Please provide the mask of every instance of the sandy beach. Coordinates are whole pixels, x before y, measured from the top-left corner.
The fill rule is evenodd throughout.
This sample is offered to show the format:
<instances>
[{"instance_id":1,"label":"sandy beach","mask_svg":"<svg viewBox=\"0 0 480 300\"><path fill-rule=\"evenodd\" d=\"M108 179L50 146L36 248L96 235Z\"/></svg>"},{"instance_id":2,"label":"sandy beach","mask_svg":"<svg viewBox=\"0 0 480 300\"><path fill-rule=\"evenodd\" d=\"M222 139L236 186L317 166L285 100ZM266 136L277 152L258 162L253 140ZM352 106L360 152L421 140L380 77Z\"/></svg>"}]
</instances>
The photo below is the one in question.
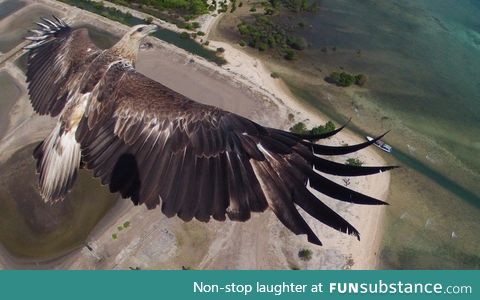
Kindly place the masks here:
<instances>
[{"instance_id":1,"label":"sandy beach","mask_svg":"<svg viewBox=\"0 0 480 300\"><path fill-rule=\"evenodd\" d=\"M0 249L0 268L123 269L139 267L143 269L177 269L181 268L212 269L375 269L378 262L378 249L382 234L383 207L345 204L320 195L320 199L336 210L361 232L361 241L333 230L306 215L307 220L322 241L325 246L319 247L307 243L305 236L296 236L288 231L270 211L255 215L246 223L210 221L207 225L196 221L185 223L177 218L168 219L158 210L149 211L142 207L135 207L127 200L120 201L97 225L86 241L92 250L82 247L59 259L35 264L28 261L17 260ZM270 76L271 71L258 59L226 43L210 40L211 48L222 47L226 50L224 56L229 63L220 67L157 39L150 39L154 48L141 51L137 66L140 72L200 102L214 105L250 118L261 124L287 130L294 122L303 121L309 126L323 124L329 119L301 104L291 93L283 82ZM39 139L46 134L53 121L32 116L26 97L20 97L17 105L23 109L12 110L10 126L4 139L0 140L0 162L4 160L14 151L25 144L25 140ZM41 2L64 12L70 21L81 20L115 33L124 32L127 27L93 14L76 9L57 2L42 0ZM377 198L387 200L390 174L385 173L366 177L352 178L350 188ZM321 142L331 145L351 144L363 142L363 138L354 134L346 129L334 137ZM378 149L371 147L355 155L367 165L384 165L385 161L377 154ZM303 248L313 250L312 259L307 262L301 261L296 253ZM217 19L208 19L202 29L208 34ZM2 68L11 74L15 68L11 63ZM128 228L118 229L126 222L130 222ZM293 114L295 121L288 120L289 114ZM349 157L339 157L341 163ZM339 184L343 178L333 178ZM24 119L28 122L15 122Z\"/></svg>"}]
</instances>

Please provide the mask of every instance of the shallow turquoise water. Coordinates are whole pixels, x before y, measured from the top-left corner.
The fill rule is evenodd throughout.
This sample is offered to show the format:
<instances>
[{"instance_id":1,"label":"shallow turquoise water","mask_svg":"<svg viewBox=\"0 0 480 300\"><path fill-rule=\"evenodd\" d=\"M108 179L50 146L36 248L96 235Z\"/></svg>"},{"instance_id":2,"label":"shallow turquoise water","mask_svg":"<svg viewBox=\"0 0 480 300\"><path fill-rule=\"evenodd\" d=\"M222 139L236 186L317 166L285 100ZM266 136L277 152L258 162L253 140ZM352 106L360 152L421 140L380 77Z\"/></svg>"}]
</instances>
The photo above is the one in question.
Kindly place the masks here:
<instances>
[{"instance_id":1,"label":"shallow turquoise water","mask_svg":"<svg viewBox=\"0 0 480 300\"><path fill-rule=\"evenodd\" d=\"M480 213L480 115L480 1L428 0L384 1L324 0L318 13L300 17L307 26L297 30L312 44L299 60L298 65L316 73L320 80L331 72L343 69L348 72L368 74L367 89L358 90L337 88L349 96L333 101L319 95L322 86L315 82L296 84L302 97L335 119L353 116L353 129L363 134L392 129L386 139L397 151L391 156L385 156L388 162L403 165L403 170L392 173L392 186L389 199L392 205L387 209L386 234L381 256L384 268L480 268L480 239L477 233L480 228L478 217Z\"/></svg>"}]
</instances>

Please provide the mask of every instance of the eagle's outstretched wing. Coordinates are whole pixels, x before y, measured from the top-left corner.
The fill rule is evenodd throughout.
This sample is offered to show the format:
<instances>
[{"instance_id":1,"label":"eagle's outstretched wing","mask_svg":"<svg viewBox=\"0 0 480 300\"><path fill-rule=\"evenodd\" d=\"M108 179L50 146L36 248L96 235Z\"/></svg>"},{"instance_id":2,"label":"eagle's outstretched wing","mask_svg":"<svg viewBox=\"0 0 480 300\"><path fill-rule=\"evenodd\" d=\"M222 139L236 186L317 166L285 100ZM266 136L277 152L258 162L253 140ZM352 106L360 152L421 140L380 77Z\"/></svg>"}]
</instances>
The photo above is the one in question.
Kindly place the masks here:
<instances>
[{"instance_id":1,"label":"eagle's outstretched wing","mask_svg":"<svg viewBox=\"0 0 480 300\"><path fill-rule=\"evenodd\" d=\"M62 111L75 84L77 84L89 62L95 58L101 51L93 44L88 35L87 28L73 29L67 25L64 21L59 19L54 16L54 20L43 19L44 23L37 23L40 29L36 30L30 30L34 35L25 38L33 42L24 48L29 49L28 56L28 68L26 73L29 93L32 106L36 112L42 115L48 114L52 116L56 116Z\"/></svg>"},{"instance_id":2,"label":"eagle's outstretched wing","mask_svg":"<svg viewBox=\"0 0 480 300\"><path fill-rule=\"evenodd\" d=\"M394 167L357 167L340 164L317 157L314 153L334 155L355 151L367 146L374 142L367 142L359 146L341 147L315 146L310 140L325 136L304 136L261 126L241 116L210 106L197 103L135 71L132 67L120 62L111 67L99 84L99 95L96 101L92 101L77 130L77 139L81 145L83 158L87 165L104 184L108 184L112 192L120 192L123 197L130 197L135 204L143 204L152 209L161 203L162 212L169 217L176 215L186 221L196 218L201 221L208 221L212 215L215 220L225 220L227 214L231 220L246 221L252 212L261 212L269 207L286 227L297 234L307 234L309 242L322 244L298 212L295 204L320 221L340 231L360 237L358 231L340 216L314 196L307 188L307 184L321 193L343 201L364 204L384 204L384 202L348 189L329 180L314 170L342 176L355 176L372 174L388 170Z\"/></svg>"},{"instance_id":3,"label":"eagle's outstretched wing","mask_svg":"<svg viewBox=\"0 0 480 300\"><path fill-rule=\"evenodd\" d=\"M91 61L102 52L90 40L87 29L72 29L63 21L53 16L53 20L43 18L43 23L38 23L39 29L30 31L35 35L25 38L33 42L24 48L28 50L28 68L26 73L31 104L36 112L42 115L48 114L54 117L60 114L66 106L68 101L79 99L79 83ZM80 146L75 139L75 132L60 119L56 126L49 136L34 149L34 157L37 161L36 169L39 176L39 188L44 201L56 201L62 199L74 184L80 162Z\"/></svg>"}]
</instances>

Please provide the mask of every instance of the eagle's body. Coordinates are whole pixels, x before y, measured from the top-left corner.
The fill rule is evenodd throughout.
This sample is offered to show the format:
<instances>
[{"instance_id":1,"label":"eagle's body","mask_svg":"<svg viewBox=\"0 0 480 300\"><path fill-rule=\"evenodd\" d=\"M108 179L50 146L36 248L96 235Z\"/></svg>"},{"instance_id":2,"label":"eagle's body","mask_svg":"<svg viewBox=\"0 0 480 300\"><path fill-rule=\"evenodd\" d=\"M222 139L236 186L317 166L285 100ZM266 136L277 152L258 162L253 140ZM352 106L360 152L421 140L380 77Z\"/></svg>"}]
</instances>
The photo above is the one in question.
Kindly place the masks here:
<instances>
[{"instance_id":1,"label":"eagle's body","mask_svg":"<svg viewBox=\"0 0 480 300\"><path fill-rule=\"evenodd\" d=\"M345 147L331 147L314 144L313 140L329 137L340 130L317 136L300 135L262 126L242 117L215 107L198 103L137 72L134 67L141 40L154 29L154 25L140 25L133 28L112 49L100 50L90 40L86 29L72 29L60 20L45 20L30 46L27 78L32 105L37 113L58 116L58 123L51 133L35 150L40 191L45 201L60 201L72 187L81 162L113 192L119 192L125 198L129 198L136 204L145 204L149 209L161 204L162 212L168 216L177 215L185 221L195 218L206 222L212 217L217 220L229 219L243 221L249 219L251 212L261 212L268 208L272 209L283 224L296 234L307 234L309 242L322 244L298 212L296 204L320 221L340 231L359 236L355 228L315 197L306 187L307 183L313 188L329 196L344 201L363 204L385 204L383 202L347 189L328 180L314 170L342 176L355 176L372 174L391 169L393 167L354 167L328 161L313 154L336 155L354 152L376 141Z\"/></svg>"}]
</instances>

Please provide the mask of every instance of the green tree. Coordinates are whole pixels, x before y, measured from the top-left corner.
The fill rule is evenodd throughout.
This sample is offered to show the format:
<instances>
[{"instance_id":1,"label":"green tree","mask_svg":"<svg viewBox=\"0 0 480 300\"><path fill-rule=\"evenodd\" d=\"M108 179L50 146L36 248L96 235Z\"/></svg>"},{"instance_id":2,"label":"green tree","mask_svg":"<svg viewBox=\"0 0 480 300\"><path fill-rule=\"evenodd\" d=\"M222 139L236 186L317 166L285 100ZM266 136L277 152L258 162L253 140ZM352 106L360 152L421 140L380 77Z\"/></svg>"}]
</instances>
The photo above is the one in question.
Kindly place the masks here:
<instances>
[{"instance_id":1,"label":"green tree","mask_svg":"<svg viewBox=\"0 0 480 300\"><path fill-rule=\"evenodd\" d=\"M362 166L363 164L363 162L357 158L350 158L346 160L346 164L352 166Z\"/></svg>"},{"instance_id":2,"label":"green tree","mask_svg":"<svg viewBox=\"0 0 480 300\"><path fill-rule=\"evenodd\" d=\"M312 251L308 249L302 249L298 252L298 256L301 260L306 261L307 261L311 260L312 256Z\"/></svg>"},{"instance_id":3,"label":"green tree","mask_svg":"<svg viewBox=\"0 0 480 300\"><path fill-rule=\"evenodd\" d=\"M290 128L290 131L294 133L301 134L306 134L308 131L305 124L302 122L298 122Z\"/></svg>"},{"instance_id":4,"label":"green tree","mask_svg":"<svg viewBox=\"0 0 480 300\"><path fill-rule=\"evenodd\" d=\"M368 79L366 75L362 74L359 74L355 76L355 84L359 85L360 86L364 86Z\"/></svg>"},{"instance_id":5,"label":"green tree","mask_svg":"<svg viewBox=\"0 0 480 300\"><path fill-rule=\"evenodd\" d=\"M144 19L145 23L150 24L153 22L153 17L151 16L149 16Z\"/></svg>"},{"instance_id":6,"label":"green tree","mask_svg":"<svg viewBox=\"0 0 480 300\"><path fill-rule=\"evenodd\" d=\"M317 135L318 135L330 132L334 130L335 130L335 126L333 122L329 121L324 125L320 125L315 127L310 130L310 134Z\"/></svg>"}]
</instances>

